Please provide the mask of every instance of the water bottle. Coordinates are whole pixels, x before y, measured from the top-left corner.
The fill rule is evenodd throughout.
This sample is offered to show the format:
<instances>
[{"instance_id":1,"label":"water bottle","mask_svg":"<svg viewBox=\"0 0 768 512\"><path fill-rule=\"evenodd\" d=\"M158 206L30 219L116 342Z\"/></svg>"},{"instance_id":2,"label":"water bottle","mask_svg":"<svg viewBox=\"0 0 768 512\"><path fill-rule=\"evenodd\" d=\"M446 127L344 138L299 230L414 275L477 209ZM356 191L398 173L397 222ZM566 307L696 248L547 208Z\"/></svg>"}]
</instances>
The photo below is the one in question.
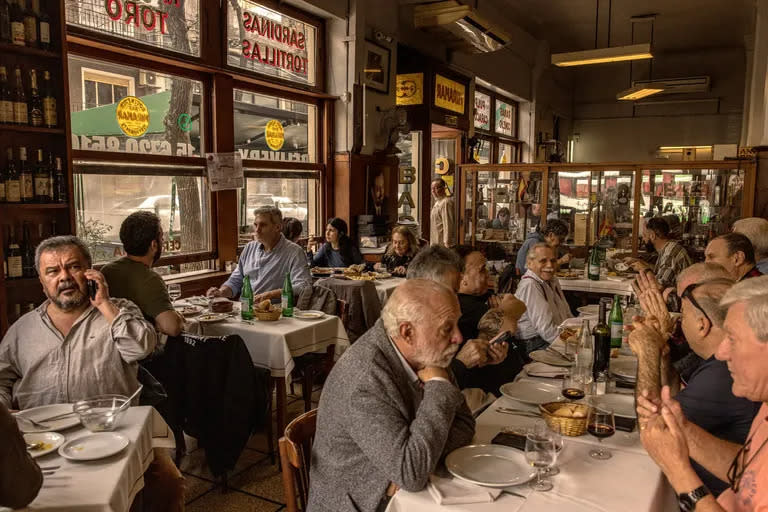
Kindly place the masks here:
<instances>
[{"instance_id":1,"label":"water bottle","mask_svg":"<svg viewBox=\"0 0 768 512\"><path fill-rule=\"evenodd\" d=\"M589 322L583 319L582 323L580 339L577 350L576 359L576 365L581 375L592 375L593 353L593 344L591 332L589 326Z\"/></svg>"}]
</instances>

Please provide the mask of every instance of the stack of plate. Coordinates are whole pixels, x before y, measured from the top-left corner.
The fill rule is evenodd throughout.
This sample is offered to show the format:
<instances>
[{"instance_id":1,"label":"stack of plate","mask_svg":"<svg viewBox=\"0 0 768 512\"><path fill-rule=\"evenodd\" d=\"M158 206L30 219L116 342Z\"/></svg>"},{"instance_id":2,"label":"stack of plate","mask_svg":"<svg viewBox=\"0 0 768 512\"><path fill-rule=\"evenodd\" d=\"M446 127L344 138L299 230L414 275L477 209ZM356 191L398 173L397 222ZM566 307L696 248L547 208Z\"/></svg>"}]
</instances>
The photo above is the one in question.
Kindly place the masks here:
<instances>
[{"instance_id":1,"label":"stack of plate","mask_svg":"<svg viewBox=\"0 0 768 512\"><path fill-rule=\"evenodd\" d=\"M610 372L617 382L622 382L628 384L636 384L637 380L637 374L638 366L637 359L633 357L622 357L624 358L612 359L610 362Z\"/></svg>"}]
</instances>

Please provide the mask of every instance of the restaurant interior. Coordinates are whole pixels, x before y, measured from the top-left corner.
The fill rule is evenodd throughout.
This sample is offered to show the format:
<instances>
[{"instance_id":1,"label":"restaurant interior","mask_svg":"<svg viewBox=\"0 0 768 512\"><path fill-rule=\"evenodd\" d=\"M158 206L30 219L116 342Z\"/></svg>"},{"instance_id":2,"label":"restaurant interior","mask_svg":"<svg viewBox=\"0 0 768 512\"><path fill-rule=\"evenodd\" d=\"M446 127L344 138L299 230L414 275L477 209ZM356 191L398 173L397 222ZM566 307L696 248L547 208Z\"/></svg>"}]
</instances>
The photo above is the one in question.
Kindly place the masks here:
<instances>
[{"instance_id":1,"label":"restaurant interior","mask_svg":"<svg viewBox=\"0 0 768 512\"><path fill-rule=\"evenodd\" d=\"M768 455L761 453L759 419L768 415L768 374L762 365L766 387L742 380L734 342L739 320L760 344L768 328L755 325L768 306L768 181L768 0L142 0L0 0L0 438L20 441L18 454L0 446L0 510L123 512L147 510L352 511L618 510L761 510L768 498L759 491L746 500L742 474L768 490ZM704 385L725 410L699 424L692 416L707 407ZM721 467L697 451L730 454ZM695 431L710 437L727 445L695 444ZM763 313L733 313L743 303Z\"/></svg>"}]
</instances>

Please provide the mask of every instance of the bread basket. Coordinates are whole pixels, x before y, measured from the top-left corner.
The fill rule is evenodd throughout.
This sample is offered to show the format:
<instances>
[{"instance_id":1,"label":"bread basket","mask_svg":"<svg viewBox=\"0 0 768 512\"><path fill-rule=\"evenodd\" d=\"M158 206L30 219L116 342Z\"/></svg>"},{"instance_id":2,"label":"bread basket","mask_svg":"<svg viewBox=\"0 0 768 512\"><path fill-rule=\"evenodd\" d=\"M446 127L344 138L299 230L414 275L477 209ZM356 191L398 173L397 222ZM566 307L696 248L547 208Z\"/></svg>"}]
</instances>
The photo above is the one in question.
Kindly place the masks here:
<instances>
[{"instance_id":1,"label":"bread basket","mask_svg":"<svg viewBox=\"0 0 768 512\"><path fill-rule=\"evenodd\" d=\"M254 309L253 315L257 319L261 321L276 321L280 318L282 313L282 308L276 307L269 311L262 311Z\"/></svg>"},{"instance_id":2,"label":"bread basket","mask_svg":"<svg viewBox=\"0 0 768 512\"><path fill-rule=\"evenodd\" d=\"M590 407L584 404L565 402L551 402L539 405L542 416L549 428L563 435L575 437L583 435L587 430L588 417Z\"/></svg>"}]
</instances>

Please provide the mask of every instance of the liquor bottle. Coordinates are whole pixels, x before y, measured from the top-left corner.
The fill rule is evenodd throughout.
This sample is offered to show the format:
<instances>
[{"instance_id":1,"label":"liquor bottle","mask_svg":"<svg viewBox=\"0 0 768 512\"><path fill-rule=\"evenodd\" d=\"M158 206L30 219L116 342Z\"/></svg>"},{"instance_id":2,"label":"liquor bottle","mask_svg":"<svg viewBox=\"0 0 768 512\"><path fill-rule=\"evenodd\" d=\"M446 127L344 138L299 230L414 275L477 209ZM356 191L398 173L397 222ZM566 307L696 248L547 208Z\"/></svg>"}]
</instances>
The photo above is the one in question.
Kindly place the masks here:
<instances>
[{"instance_id":1,"label":"liquor bottle","mask_svg":"<svg viewBox=\"0 0 768 512\"><path fill-rule=\"evenodd\" d=\"M11 42L11 29L10 6L7 0L0 0L0 42L6 44Z\"/></svg>"},{"instance_id":2,"label":"liquor bottle","mask_svg":"<svg viewBox=\"0 0 768 512\"><path fill-rule=\"evenodd\" d=\"M600 267L599 250L596 244L591 250L588 262L588 279L598 281L600 278Z\"/></svg>"},{"instance_id":3,"label":"liquor bottle","mask_svg":"<svg viewBox=\"0 0 768 512\"><path fill-rule=\"evenodd\" d=\"M0 203L5 203L7 199L6 192L6 182L7 180L5 168L4 166L0 166Z\"/></svg>"},{"instance_id":4,"label":"liquor bottle","mask_svg":"<svg viewBox=\"0 0 768 512\"><path fill-rule=\"evenodd\" d=\"M29 71L30 77L30 97L28 105L29 121L30 125L34 127L42 127L44 119L43 114L43 104L39 93L37 81L37 73L34 69Z\"/></svg>"},{"instance_id":5,"label":"liquor bottle","mask_svg":"<svg viewBox=\"0 0 768 512\"><path fill-rule=\"evenodd\" d=\"M293 317L294 298L290 274L290 272L286 272L286 274L281 295L282 309L282 315L285 317Z\"/></svg>"},{"instance_id":6,"label":"liquor bottle","mask_svg":"<svg viewBox=\"0 0 768 512\"><path fill-rule=\"evenodd\" d=\"M10 4L11 34L11 40L12 44L20 46L25 46L25 37L24 16L19 0L9 0Z\"/></svg>"},{"instance_id":7,"label":"liquor bottle","mask_svg":"<svg viewBox=\"0 0 768 512\"><path fill-rule=\"evenodd\" d=\"M0 123L10 124L14 123L14 114L13 103L10 89L8 85L8 80L6 68L5 66L0 66ZM4 0L0 0L1 3Z\"/></svg>"},{"instance_id":8,"label":"liquor bottle","mask_svg":"<svg viewBox=\"0 0 768 512\"><path fill-rule=\"evenodd\" d=\"M46 202L51 203L55 202L55 196L54 192L55 178L54 172L55 166L53 156L50 151L48 154L48 161L46 167L47 174L49 187L48 188L48 196Z\"/></svg>"},{"instance_id":9,"label":"liquor bottle","mask_svg":"<svg viewBox=\"0 0 768 512\"><path fill-rule=\"evenodd\" d=\"M20 66L15 68L15 87L13 95L14 123L18 124L27 125L28 121L27 100L23 85Z\"/></svg>"},{"instance_id":10,"label":"liquor bottle","mask_svg":"<svg viewBox=\"0 0 768 512\"><path fill-rule=\"evenodd\" d=\"M21 190L21 201L23 202L30 203L34 201L34 179L32 171L27 163L27 151L25 146L19 146L19 171Z\"/></svg>"},{"instance_id":11,"label":"liquor bottle","mask_svg":"<svg viewBox=\"0 0 768 512\"><path fill-rule=\"evenodd\" d=\"M34 250L31 243L29 230L30 222L24 222L23 224L22 243L20 248L22 259L22 276L26 278L33 277L35 276L34 260Z\"/></svg>"},{"instance_id":12,"label":"liquor bottle","mask_svg":"<svg viewBox=\"0 0 768 512\"><path fill-rule=\"evenodd\" d=\"M50 18L45 7L40 8L39 0L33 0L33 5L39 20L39 44L40 48L47 51L51 49L50 24Z\"/></svg>"},{"instance_id":13,"label":"liquor bottle","mask_svg":"<svg viewBox=\"0 0 768 512\"><path fill-rule=\"evenodd\" d=\"M607 372L610 356L610 330L606 322L606 302L601 300L599 307L599 315L597 324L592 331L593 341L593 366L592 370L593 378L597 379L598 375Z\"/></svg>"},{"instance_id":14,"label":"liquor bottle","mask_svg":"<svg viewBox=\"0 0 768 512\"><path fill-rule=\"evenodd\" d=\"M60 157L56 157L55 161L56 170L54 175L53 188L53 201L59 203L67 203L68 193L66 179L62 167L62 162Z\"/></svg>"},{"instance_id":15,"label":"liquor bottle","mask_svg":"<svg viewBox=\"0 0 768 512\"><path fill-rule=\"evenodd\" d=\"M38 20L36 15L27 0L19 0L20 5L23 1L25 5L22 4L24 8L23 20L25 36L25 45L33 48L38 46Z\"/></svg>"},{"instance_id":16,"label":"liquor bottle","mask_svg":"<svg viewBox=\"0 0 768 512\"><path fill-rule=\"evenodd\" d=\"M241 318L244 320L251 320L253 317L253 294L249 276L245 275L243 279L243 284L240 297L241 307Z\"/></svg>"},{"instance_id":17,"label":"liquor bottle","mask_svg":"<svg viewBox=\"0 0 768 512\"><path fill-rule=\"evenodd\" d=\"M23 277L23 270L22 253L14 235L14 230L13 226L10 226L9 235L8 251L6 256L8 267L8 279L19 279Z\"/></svg>"},{"instance_id":18,"label":"liquor bottle","mask_svg":"<svg viewBox=\"0 0 768 512\"><path fill-rule=\"evenodd\" d=\"M57 125L57 104L56 99L53 93L53 88L51 82L49 71L45 71L44 76L42 102L44 125L48 128L55 128Z\"/></svg>"},{"instance_id":19,"label":"liquor bottle","mask_svg":"<svg viewBox=\"0 0 768 512\"><path fill-rule=\"evenodd\" d=\"M621 348L622 345L623 331L624 324L621 304L619 295L614 295L613 303L609 318L610 332L611 348Z\"/></svg>"},{"instance_id":20,"label":"liquor bottle","mask_svg":"<svg viewBox=\"0 0 768 512\"><path fill-rule=\"evenodd\" d=\"M13 158L13 151L11 147L7 147L7 158L6 187L6 201L10 203L19 203L21 200L21 188L20 177Z\"/></svg>"},{"instance_id":21,"label":"liquor bottle","mask_svg":"<svg viewBox=\"0 0 768 512\"><path fill-rule=\"evenodd\" d=\"M35 201L39 203L47 203L51 201L51 184L49 172L44 160L43 149L37 149L37 162L34 175L34 187Z\"/></svg>"}]
</instances>

